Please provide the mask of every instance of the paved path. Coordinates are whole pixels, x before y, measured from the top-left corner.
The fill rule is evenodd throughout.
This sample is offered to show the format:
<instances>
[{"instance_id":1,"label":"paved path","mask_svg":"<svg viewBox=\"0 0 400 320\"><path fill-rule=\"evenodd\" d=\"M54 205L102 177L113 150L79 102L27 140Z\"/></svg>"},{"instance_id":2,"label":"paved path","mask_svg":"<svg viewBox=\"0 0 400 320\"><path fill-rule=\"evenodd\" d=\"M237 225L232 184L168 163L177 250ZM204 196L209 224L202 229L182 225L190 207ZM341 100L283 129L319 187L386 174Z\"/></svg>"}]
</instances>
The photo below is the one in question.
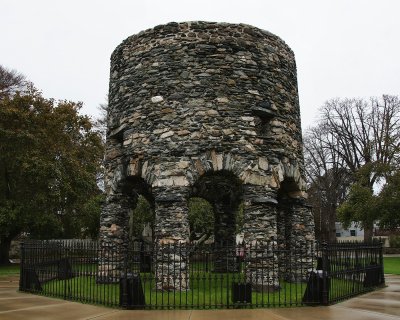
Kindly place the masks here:
<instances>
[{"instance_id":1,"label":"paved path","mask_svg":"<svg viewBox=\"0 0 400 320\"><path fill-rule=\"evenodd\" d=\"M219 319L240 320L248 319L289 320L387 320L400 319L400 276L386 275L386 281L389 287L328 307L311 307L289 308L222 310L143 311L135 311L119 310L71 302L18 292L18 278L0 278L0 319L17 320L21 319L60 320L94 319L99 320L124 320L129 319L150 320L215 320Z\"/></svg>"}]
</instances>

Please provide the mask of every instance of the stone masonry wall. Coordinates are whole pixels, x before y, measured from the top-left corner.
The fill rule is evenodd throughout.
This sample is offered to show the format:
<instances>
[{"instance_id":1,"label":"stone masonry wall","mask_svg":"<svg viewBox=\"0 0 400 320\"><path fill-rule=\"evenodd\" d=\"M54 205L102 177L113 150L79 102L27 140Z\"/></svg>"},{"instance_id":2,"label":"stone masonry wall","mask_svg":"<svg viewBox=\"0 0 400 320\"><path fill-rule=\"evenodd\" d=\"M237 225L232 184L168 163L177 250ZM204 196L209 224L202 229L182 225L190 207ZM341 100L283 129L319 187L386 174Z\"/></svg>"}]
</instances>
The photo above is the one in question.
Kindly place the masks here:
<instances>
[{"instance_id":1,"label":"stone masonry wall","mask_svg":"<svg viewBox=\"0 0 400 320\"><path fill-rule=\"evenodd\" d=\"M156 244L188 242L189 232L185 203L192 187L205 173L226 171L238 177L244 186L243 199L245 206L245 242L264 241L277 241L277 211L274 206L282 183L289 180L291 188L285 191L293 199L306 199L305 189L299 107L295 61L293 52L280 38L268 32L248 25L204 22L185 22L162 25L129 37L118 46L111 57L109 104L109 115L106 157L106 185L107 201L101 224L101 238L104 243L110 242L110 228L119 229L122 218L108 208L115 208L125 180L134 177L142 177L154 194L156 214ZM313 229L297 227L308 231L307 238L313 238ZM296 225L303 222L296 218ZM299 238L307 235L299 233Z\"/></svg>"}]
</instances>

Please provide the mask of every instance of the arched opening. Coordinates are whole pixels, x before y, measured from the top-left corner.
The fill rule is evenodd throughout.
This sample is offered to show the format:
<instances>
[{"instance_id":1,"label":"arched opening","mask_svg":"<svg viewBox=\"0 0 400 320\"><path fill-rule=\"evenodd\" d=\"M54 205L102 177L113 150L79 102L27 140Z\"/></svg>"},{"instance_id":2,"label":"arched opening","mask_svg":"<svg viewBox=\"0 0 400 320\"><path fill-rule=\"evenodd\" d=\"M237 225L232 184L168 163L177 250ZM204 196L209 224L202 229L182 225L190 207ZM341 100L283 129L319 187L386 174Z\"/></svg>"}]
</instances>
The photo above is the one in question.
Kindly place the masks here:
<instances>
[{"instance_id":1,"label":"arched opening","mask_svg":"<svg viewBox=\"0 0 400 320\"><path fill-rule=\"evenodd\" d=\"M121 191L123 195L127 200L129 205L128 219L128 223L127 227L129 231L129 242L134 241L145 240L146 236L143 234L144 228L151 228L151 236L154 228L154 207L155 203L151 188L143 178L136 176L132 176L125 179L121 186ZM151 244L152 239L148 239Z\"/></svg>"},{"instance_id":2,"label":"arched opening","mask_svg":"<svg viewBox=\"0 0 400 320\"><path fill-rule=\"evenodd\" d=\"M100 252L99 263L99 271L98 282L114 282L118 281L118 275L123 269L125 264L128 251L131 247L131 243L129 240L129 221L131 216L138 204L139 195L142 195L148 202L153 209L154 205L154 199L149 185L141 177L130 176L120 180L115 189L115 193L109 198L107 205L103 208L102 216L100 242L101 247L104 251Z\"/></svg>"},{"instance_id":3,"label":"arched opening","mask_svg":"<svg viewBox=\"0 0 400 320\"><path fill-rule=\"evenodd\" d=\"M142 177L132 176L125 179L121 185L121 192L123 197L126 201L128 208L127 224L126 227L128 231L130 244L132 240L137 241L143 241L150 236L152 237L154 226L154 209L155 203L151 188ZM147 231L146 236L144 233L145 229L151 229ZM146 240L150 243L152 242L152 238Z\"/></svg>"},{"instance_id":4,"label":"arched opening","mask_svg":"<svg viewBox=\"0 0 400 320\"><path fill-rule=\"evenodd\" d=\"M188 217L190 229L190 243L200 245L214 240L212 238L214 231L214 213L212 205L208 201L203 198L197 197L191 197L188 201Z\"/></svg>"},{"instance_id":5,"label":"arched opening","mask_svg":"<svg viewBox=\"0 0 400 320\"><path fill-rule=\"evenodd\" d=\"M125 227L127 230L128 255L133 264L133 268L142 272L150 272L152 269L152 251L155 217L155 201L152 192L151 187L147 184L145 180L137 176L133 176L126 178L121 187L121 191L128 204L127 219ZM141 257L138 261L136 257ZM138 262L138 266L134 266Z\"/></svg>"},{"instance_id":6,"label":"arched opening","mask_svg":"<svg viewBox=\"0 0 400 320\"><path fill-rule=\"evenodd\" d=\"M155 219L154 208L154 204L151 204L144 195L139 194L137 200L136 207L131 210L129 214L129 239L130 243L137 242L139 241L150 244L153 242L153 236Z\"/></svg>"},{"instance_id":7,"label":"arched opening","mask_svg":"<svg viewBox=\"0 0 400 320\"><path fill-rule=\"evenodd\" d=\"M200 177L194 185L192 191L192 197L205 199L210 205L209 210L212 208L212 213L207 212L208 222L213 223L206 228L209 233L213 235L213 243L217 251L221 249L221 255L216 254L214 272L226 272L235 271L235 250L238 219L238 212L240 204L242 201L242 185L240 180L232 173L228 171L220 170L222 171L209 172Z\"/></svg>"}]
</instances>

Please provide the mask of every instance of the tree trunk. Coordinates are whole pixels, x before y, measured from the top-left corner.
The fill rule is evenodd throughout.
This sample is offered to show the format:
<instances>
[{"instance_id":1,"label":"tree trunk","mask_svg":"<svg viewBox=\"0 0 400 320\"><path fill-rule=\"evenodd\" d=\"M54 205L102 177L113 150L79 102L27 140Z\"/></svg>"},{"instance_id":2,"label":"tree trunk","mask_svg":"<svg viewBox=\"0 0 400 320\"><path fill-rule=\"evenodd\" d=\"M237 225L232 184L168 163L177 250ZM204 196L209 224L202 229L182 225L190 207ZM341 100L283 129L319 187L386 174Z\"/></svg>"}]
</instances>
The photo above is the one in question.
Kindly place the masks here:
<instances>
[{"instance_id":1,"label":"tree trunk","mask_svg":"<svg viewBox=\"0 0 400 320\"><path fill-rule=\"evenodd\" d=\"M329 220L329 235L328 242L333 243L337 242L336 241L336 208L334 207L332 207L331 211L330 209Z\"/></svg>"},{"instance_id":2,"label":"tree trunk","mask_svg":"<svg viewBox=\"0 0 400 320\"><path fill-rule=\"evenodd\" d=\"M11 243L11 239L9 238L2 238L0 244L0 265L10 264L9 258L9 254Z\"/></svg>"},{"instance_id":3,"label":"tree trunk","mask_svg":"<svg viewBox=\"0 0 400 320\"><path fill-rule=\"evenodd\" d=\"M366 242L370 242L372 241L373 231L373 222L372 224L368 224L368 225L364 227L364 241Z\"/></svg>"}]
</instances>

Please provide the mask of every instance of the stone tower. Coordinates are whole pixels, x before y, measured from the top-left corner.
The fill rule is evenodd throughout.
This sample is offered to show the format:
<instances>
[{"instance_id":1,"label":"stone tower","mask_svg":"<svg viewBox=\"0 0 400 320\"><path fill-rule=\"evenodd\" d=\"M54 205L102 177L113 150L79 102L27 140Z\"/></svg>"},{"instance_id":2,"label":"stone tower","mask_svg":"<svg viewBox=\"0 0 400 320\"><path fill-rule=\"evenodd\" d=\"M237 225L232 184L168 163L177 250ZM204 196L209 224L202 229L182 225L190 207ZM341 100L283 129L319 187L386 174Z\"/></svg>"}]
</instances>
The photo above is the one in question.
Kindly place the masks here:
<instances>
[{"instance_id":1,"label":"stone tower","mask_svg":"<svg viewBox=\"0 0 400 320\"><path fill-rule=\"evenodd\" d=\"M118 46L112 55L111 64L106 160L106 204L101 217L101 243L121 247L127 245L128 213L135 207L138 193L147 198L155 210L155 244L187 243L189 237L188 210L188 198L192 196L203 197L211 203L215 212L215 240L234 245L234 213L240 203L244 202L244 241L247 246L276 243L284 248L297 248L300 256L307 240L314 240L314 227L310 208L306 204L300 118L295 59L292 50L277 36L249 25L201 22L185 22L162 25L129 37ZM249 257L249 276L256 280L262 272L261 283L273 286L272 279L274 275L260 271L257 259ZM296 279L296 268L292 266L289 278ZM273 257L267 264L278 264L280 257ZM181 256L176 263L182 267ZM280 269L285 268L282 257ZM162 282L174 280L160 279L160 287Z\"/></svg>"}]
</instances>

